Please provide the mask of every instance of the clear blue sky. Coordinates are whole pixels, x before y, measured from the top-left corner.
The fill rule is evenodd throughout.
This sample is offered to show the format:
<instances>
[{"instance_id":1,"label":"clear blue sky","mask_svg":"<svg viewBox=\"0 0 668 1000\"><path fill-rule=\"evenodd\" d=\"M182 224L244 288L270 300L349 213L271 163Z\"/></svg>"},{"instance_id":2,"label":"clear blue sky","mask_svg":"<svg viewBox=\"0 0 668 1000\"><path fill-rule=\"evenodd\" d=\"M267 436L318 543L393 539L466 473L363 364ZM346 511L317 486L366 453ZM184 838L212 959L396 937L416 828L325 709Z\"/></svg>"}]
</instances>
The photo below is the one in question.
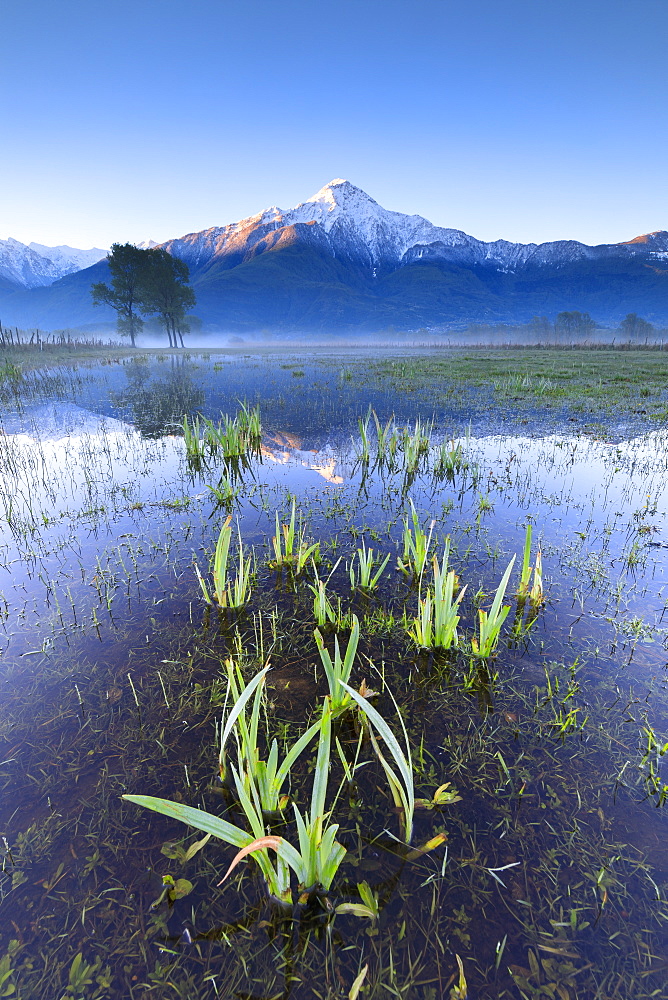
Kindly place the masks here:
<instances>
[{"instance_id":1,"label":"clear blue sky","mask_svg":"<svg viewBox=\"0 0 668 1000\"><path fill-rule=\"evenodd\" d=\"M668 73L667 68L668 0L251 0L7 0L0 8L0 237L84 247L152 238L158 241L238 219L273 204L287 208L308 197L330 179L343 176L364 189L387 208L424 215L437 224L459 228L479 238L530 241L575 238L590 243L619 241L668 225Z\"/></svg>"}]
</instances>

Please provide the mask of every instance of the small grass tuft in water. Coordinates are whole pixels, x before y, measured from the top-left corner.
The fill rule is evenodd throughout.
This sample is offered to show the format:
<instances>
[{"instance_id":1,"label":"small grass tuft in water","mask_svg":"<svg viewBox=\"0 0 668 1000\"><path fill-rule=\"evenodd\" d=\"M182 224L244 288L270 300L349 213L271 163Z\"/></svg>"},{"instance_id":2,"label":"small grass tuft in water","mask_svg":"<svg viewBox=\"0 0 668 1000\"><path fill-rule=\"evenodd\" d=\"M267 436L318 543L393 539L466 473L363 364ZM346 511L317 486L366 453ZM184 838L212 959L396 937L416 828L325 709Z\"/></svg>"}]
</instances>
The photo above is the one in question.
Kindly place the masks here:
<instances>
[{"instance_id":1,"label":"small grass tuft in water","mask_svg":"<svg viewBox=\"0 0 668 1000\"><path fill-rule=\"evenodd\" d=\"M214 556L213 573L213 600L210 594L206 583L196 562L195 569L201 591L206 602L211 605L215 602L222 609L239 609L247 604L251 594L254 558L252 553L246 558L240 533L238 539L238 559L236 576L232 577L228 571L229 555L232 533L231 522L232 518L230 514L220 530Z\"/></svg>"},{"instance_id":2,"label":"small grass tuft in water","mask_svg":"<svg viewBox=\"0 0 668 1000\"><path fill-rule=\"evenodd\" d=\"M478 635L471 638L471 648L474 656L484 658L493 655L499 640L501 628L510 610L510 605L502 605L506 590L515 560L515 556L513 556L498 586L489 612L479 608L478 615Z\"/></svg>"},{"instance_id":3,"label":"small grass tuft in water","mask_svg":"<svg viewBox=\"0 0 668 1000\"><path fill-rule=\"evenodd\" d=\"M278 510L275 516L275 533L272 539L274 558L269 561L269 566L274 569L288 568L296 575L300 575L308 564L309 560L314 564L320 561L320 546L319 542L308 543L301 520L297 528L296 521L296 503L293 498L290 520L287 524L280 524Z\"/></svg>"},{"instance_id":4,"label":"small grass tuft in water","mask_svg":"<svg viewBox=\"0 0 668 1000\"><path fill-rule=\"evenodd\" d=\"M338 636L334 635L334 660L326 647L321 632L317 628L314 633L322 665L324 669L329 688L332 712L335 716L346 710L349 706L350 699L341 686L346 685L351 675L360 636L360 628L357 616L353 615L352 620L352 629L343 657L341 654Z\"/></svg>"}]
</instances>

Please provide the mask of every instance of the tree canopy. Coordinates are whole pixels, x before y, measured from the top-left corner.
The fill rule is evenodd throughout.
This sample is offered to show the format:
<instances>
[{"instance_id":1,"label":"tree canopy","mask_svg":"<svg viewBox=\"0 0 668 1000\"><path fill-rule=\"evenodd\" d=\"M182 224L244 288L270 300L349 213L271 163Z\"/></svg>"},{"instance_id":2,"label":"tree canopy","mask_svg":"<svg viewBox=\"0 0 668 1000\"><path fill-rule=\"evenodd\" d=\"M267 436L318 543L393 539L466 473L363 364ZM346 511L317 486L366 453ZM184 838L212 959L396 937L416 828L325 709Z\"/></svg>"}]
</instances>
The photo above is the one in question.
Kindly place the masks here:
<instances>
[{"instance_id":1,"label":"tree canopy","mask_svg":"<svg viewBox=\"0 0 668 1000\"><path fill-rule=\"evenodd\" d=\"M186 318L187 310L195 304L196 298L189 281L189 270L187 264L160 248L145 251L148 255L141 288L143 312L158 315L168 337L170 346L184 346L183 335L189 328Z\"/></svg>"},{"instance_id":2,"label":"tree canopy","mask_svg":"<svg viewBox=\"0 0 668 1000\"><path fill-rule=\"evenodd\" d=\"M111 281L111 287L103 283L93 284L91 289L94 305L107 304L117 311L117 329L121 335L129 336L134 348L136 341L136 337L143 327L144 323L139 313L141 306L142 273L144 266L145 252L129 243L123 244L114 243L107 258Z\"/></svg>"},{"instance_id":3,"label":"tree canopy","mask_svg":"<svg viewBox=\"0 0 668 1000\"><path fill-rule=\"evenodd\" d=\"M156 314L167 334L170 347L184 346L183 336L189 329L186 317L187 310L196 304L195 294L189 283L189 269L185 263L161 248L142 250L130 244L114 244L107 258L111 279L111 287L103 283L96 283L91 288L94 304L109 304L117 313L117 326L119 333L130 337L132 346L136 346L136 337L145 324L141 314L147 315Z\"/></svg>"},{"instance_id":4,"label":"tree canopy","mask_svg":"<svg viewBox=\"0 0 668 1000\"><path fill-rule=\"evenodd\" d=\"M557 314L555 321L555 331L558 333L564 333L573 335L586 336L590 335L596 327L596 323L588 313L575 310L573 311L564 311Z\"/></svg>"},{"instance_id":5,"label":"tree canopy","mask_svg":"<svg viewBox=\"0 0 668 1000\"><path fill-rule=\"evenodd\" d=\"M620 330L630 339L637 338L648 337L656 331L653 324L634 313L629 313L620 324Z\"/></svg>"}]
</instances>

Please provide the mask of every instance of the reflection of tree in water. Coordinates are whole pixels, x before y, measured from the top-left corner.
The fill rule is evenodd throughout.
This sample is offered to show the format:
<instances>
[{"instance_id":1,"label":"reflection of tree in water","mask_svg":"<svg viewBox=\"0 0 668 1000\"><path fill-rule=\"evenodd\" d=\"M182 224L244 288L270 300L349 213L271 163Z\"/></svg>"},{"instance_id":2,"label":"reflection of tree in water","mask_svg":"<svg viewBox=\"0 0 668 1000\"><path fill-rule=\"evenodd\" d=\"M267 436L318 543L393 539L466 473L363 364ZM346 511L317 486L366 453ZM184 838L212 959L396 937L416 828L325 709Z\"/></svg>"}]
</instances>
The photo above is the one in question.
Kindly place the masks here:
<instances>
[{"instance_id":1,"label":"reflection of tree in water","mask_svg":"<svg viewBox=\"0 0 668 1000\"><path fill-rule=\"evenodd\" d=\"M184 416L202 407L205 397L204 391L196 386L190 373L190 367L183 358L173 357L167 376L150 382L151 373L147 362L138 359L128 366L126 373L128 385L122 390L111 394L112 403L147 437L157 437L174 430L174 424L181 424Z\"/></svg>"}]
</instances>

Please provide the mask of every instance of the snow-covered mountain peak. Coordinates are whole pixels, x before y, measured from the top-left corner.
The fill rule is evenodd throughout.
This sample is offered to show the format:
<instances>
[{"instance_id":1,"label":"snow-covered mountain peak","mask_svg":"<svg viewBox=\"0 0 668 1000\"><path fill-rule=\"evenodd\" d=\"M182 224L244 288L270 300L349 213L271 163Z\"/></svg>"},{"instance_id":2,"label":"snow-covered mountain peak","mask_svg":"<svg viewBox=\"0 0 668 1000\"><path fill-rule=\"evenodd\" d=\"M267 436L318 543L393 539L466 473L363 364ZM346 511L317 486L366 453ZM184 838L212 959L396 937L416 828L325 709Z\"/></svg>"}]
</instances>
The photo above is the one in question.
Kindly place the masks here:
<instances>
[{"instance_id":1,"label":"snow-covered mountain peak","mask_svg":"<svg viewBox=\"0 0 668 1000\"><path fill-rule=\"evenodd\" d=\"M343 223L348 228L364 227L365 220L376 219L385 214L385 210L372 198L361 189L344 179L335 179L327 184L306 201L287 211L281 213L283 224L308 223L317 222L328 232L338 223Z\"/></svg>"},{"instance_id":2,"label":"snow-covered mountain peak","mask_svg":"<svg viewBox=\"0 0 668 1000\"><path fill-rule=\"evenodd\" d=\"M343 178L334 178L308 199L285 211L275 206L228 225L190 234L164 244L168 250L187 262L191 268L206 266L214 259L224 260L229 269L269 251L282 249L295 243L308 246L338 259L346 259L367 270L374 279L405 265L416 264L474 266L506 273L525 267L560 267L607 254L668 253L668 232L651 233L625 244L607 247L590 247L575 241L560 241L541 244L522 244L499 240L484 243L460 230L436 226L421 215L410 215L386 209L360 188Z\"/></svg>"},{"instance_id":3,"label":"snow-covered mountain peak","mask_svg":"<svg viewBox=\"0 0 668 1000\"><path fill-rule=\"evenodd\" d=\"M320 203L327 206L330 211L338 206L349 211L354 211L357 206L363 204L369 204L380 208L375 200L364 191L345 179L338 178L331 181L324 186L303 204Z\"/></svg>"},{"instance_id":4,"label":"snow-covered mountain peak","mask_svg":"<svg viewBox=\"0 0 668 1000\"><path fill-rule=\"evenodd\" d=\"M54 262L63 268L63 273L67 273L88 267L107 256L107 251L99 248L83 249L73 248L67 245L62 245L51 247L32 242L27 246L41 256Z\"/></svg>"},{"instance_id":5,"label":"snow-covered mountain peak","mask_svg":"<svg viewBox=\"0 0 668 1000\"><path fill-rule=\"evenodd\" d=\"M0 240L0 275L13 283L29 288L48 285L66 275L88 267L106 256L107 251L97 248L82 250L64 245L49 247L34 242L26 245L10 237L6 240Z\"/></svg>"},{"instance_id":6,"label":"snow-covered mountain peak","mask_svg":"<svg viewBox=\"0 0 668 1000\"><path fill-rule=\"evenodd\" d=\"M458 230L440 228L418 215L409 215L385 209L363 190L344 178L336 178L325 185L310 198L291 209L283 210L274 206L255 215L224 226L185 236L166 244L167 249L186 260L192 268L213 257L226 257L231 261L241 261L279 245L281 237L274 234L308 225L309 232L285 234L287 239L304 239L337 257L345 257L372 269L374 276L379 268L386 269L444 251L449 254L455 247L470 252L482 244Z\"/></svg>"}]
</instances>

